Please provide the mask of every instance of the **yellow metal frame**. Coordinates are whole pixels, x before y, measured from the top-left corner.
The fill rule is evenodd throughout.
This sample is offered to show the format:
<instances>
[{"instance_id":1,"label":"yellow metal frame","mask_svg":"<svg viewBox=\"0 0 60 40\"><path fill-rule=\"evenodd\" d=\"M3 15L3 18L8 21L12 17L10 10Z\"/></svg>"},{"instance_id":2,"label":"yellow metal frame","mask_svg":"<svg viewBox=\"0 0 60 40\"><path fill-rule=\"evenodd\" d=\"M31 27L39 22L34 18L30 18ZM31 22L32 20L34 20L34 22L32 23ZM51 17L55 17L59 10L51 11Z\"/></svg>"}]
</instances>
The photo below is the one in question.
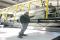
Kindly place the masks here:
<instances>
[{"instance_id":1,"label":"yellow metal frame","mask_svg":"<svg viewBox=\"0 0 60 40\"><path fill-rule=\"evenodd\" d=\"M7 14L3 14L4 16L4 22L7 21Z\"/></svg>"},{"instance_id":2,"label":"yellow metal frame","mask_svg":"<svg viewBox=\"0 0 60 40\"><path fill-rule=\"evenodd\" d=\"M28 4L28 13L30 11L30 7L31 3L30 1Z\"/></svg>"},{"instance_id":3,"label":"yellow metal frame","mask_svg":"<svg viewBox=\"0 0 60 40\"><path fill-rule=\"evenodd\" d=\"M3 12L2 14L1 12L4 22L7 21L7 12Z\"/></svg>"},{"instance_id":4,"label":"yellow metal frame","mask_svg":"<svg viewBox=\"0 0 60 40\"><path fill-rule=\"evenodd\" d=\"M46 6L46 10L45 8L46 12L46 19L48 19L48 0L45 0ZM29 4L28 5L28 13L30 11L31 3L32 2L29 2L25 4ZM16 14L18 10L18 6L19 6L17 2L15 8L17 9L14 11L17 11L13 14L17 15ZM24 4L22 3L20 3L20 6L22 7L20 7L23 12L24 9ZM6 19L7 21L7 15L5 15ZM14 21L16 17L14 15ZM40 2L41 4L41 1ZM6 10L7 10L7 9L6 8ZM4 15L3 14L3 16L4 16Z\"/></svg>"},{"instance_id":5,"label":"yellow metal frame","mask_svg":"<svg viewBox=\"0 0 60 40\"><path fill-rule=\"evenodd\" d=\"M46 19L48 19L48 0L46 0Z\"/></svg>"},{"instance_id":6,"label":"yellow metal frame","mask_svg":"<svg viewBox=\"0 0 60 40\"><path fill-rule=\"evenodd\" d=\"M21 11L24 11L24 4L21 4L20 7Z\"/></svg>"},{"instance_id":7,"label":"yellow metal frame","mask_svg":"<svg viewBox=\"0 0 60 40\"><path fill-rule=\"evenodd\" d=\"M14 22L16 22L15 18L16 20L16 14L18 10L18 3L16 3L16 7L15 5L16 9L14 15Z\"/></svg>"}]
</instances>

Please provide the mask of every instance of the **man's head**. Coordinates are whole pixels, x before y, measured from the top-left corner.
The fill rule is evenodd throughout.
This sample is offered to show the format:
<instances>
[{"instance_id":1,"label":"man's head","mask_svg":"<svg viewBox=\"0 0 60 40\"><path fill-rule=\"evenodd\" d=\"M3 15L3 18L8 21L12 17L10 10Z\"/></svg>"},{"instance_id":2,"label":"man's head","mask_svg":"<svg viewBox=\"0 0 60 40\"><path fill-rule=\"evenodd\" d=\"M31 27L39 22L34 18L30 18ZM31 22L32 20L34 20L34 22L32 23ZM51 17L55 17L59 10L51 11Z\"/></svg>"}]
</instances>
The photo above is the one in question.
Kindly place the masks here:
<instances>
[{"instance_id":1,"label":"man's head","mask_svg":"<svg viewBox=\"0 0 60 40\"><path fill-rule=\"evenodd\" d=\"M52 3L49 4L52 5Z\"/></svg>"},{"instance_id":2,"label":"man's head","mask_svg":"<svg viewBox=\"0 0 60 40\"><path fill-rule=\"evenodd\" d=\"M45 1L42 2L45 3Z\"/></svg>"},{"instance_id":3,"label":"man's head","mask_svg":"<svg viewBox=\"0 0 60 40\"><path fill-rule=\"evenodd\" d=\"M25 15L29 15L29 12L25 12L24 16Z\"/></svg>"}]
</instances>

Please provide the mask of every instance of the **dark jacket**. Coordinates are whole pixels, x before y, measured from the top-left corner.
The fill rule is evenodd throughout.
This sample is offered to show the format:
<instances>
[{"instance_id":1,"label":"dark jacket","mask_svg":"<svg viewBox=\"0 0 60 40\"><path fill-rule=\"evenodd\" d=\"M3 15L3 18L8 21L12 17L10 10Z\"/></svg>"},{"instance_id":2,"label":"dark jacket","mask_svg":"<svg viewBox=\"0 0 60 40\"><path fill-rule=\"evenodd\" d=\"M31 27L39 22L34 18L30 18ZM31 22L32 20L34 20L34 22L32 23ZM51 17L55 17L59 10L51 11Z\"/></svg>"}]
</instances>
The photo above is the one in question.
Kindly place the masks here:
<instances>
[{"instance_id":1,"label":"dark jacket","mask_svg":"<svg viewBox=\"0 0 60 40\"><path fill-rule=\"evenodd\" d=\"M29 23L30 22L30 18L34 17L35 16L23 15L20 17L20 22L23 23Z\"/></svg>"}]
</instances>

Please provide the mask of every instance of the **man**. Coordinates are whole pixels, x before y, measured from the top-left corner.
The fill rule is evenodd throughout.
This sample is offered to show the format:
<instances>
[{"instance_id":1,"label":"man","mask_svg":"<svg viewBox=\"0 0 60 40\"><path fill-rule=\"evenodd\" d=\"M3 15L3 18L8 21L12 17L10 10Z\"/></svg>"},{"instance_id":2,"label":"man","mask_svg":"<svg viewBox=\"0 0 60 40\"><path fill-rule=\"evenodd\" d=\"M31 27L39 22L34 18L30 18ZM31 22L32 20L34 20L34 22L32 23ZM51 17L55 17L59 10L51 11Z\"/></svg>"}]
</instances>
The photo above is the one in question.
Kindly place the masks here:
<instances>
[{"instance_id":1,"label":"man","mask_svg":"<svg viewBox=\"0 0 60 40\"><path fill-rule=\"evenodd\" d=\"M49 14L50 12L49 17L52 18L50 17L55 17L56 7L51 4L53 3L50 3L49 8Z\"/></svg>"},{"instance_id":2,"label":"man","mask_svg":"<svg viewBox=\"0 0 60 40\"><path fill-rule=\"evenodd\" d=\"M22 27L18 37L20 38L24 38L21 36L26 36L28 35L24 34L25 30L26 30L28 25L30 21L30 18L35 16L29 16L29 12L26 12L25 14L20 17L20 21L22 25Z\"/></svg>"},{"instance_id":3,"label":"man","mask_svg":"<svg viewBox=\"0 0 60 40\"><path fill-rule=\"evenodd\" d=\"M51 4L53 3L50 3L49 8L52 14L53 13L56 11L56 7Z\"/></svg>"},{"instance_id":4,"label":"man","mask_svg":"<svg viewBox=\"0 0 60 40\"><path fill-rule=\"evenodd\" d=\"M45 7L45 1L42 2L42 7Z\"/></svg>"},{"instance_id":5,"label":"man","mask_svg":"<svg viewBox=\"0 0 60 40\"><path fill-rule=\"evenodd\" d=\"M51 4L53 3L49 3L48 8L49 8L48 12L49 10L48 17L49 18L55 17L56 11L56 7ZM46 19L46 9L44 12L45 16Z\"/></svg>"}]
</instances>

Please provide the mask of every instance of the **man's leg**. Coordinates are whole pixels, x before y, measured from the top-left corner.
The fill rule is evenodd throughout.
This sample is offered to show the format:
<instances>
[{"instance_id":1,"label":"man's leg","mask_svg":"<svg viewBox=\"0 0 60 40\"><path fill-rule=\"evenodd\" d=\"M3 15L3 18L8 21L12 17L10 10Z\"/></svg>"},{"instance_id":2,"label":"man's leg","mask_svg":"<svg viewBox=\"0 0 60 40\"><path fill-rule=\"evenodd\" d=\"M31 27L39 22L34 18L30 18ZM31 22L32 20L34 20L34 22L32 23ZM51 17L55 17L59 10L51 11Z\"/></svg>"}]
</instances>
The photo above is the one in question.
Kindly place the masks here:
<instances>
[{"instance_id":1,"label":"man's leg","mask_svg":"<svg viewBox=\"0 0 60 40\"><path fill-rule=\"evenodd\" d=\"M22 23L22 27L20 32L19 35L20 36L24 36L24 33L28 26L28 23Z\"/></svg>"}]
</instances>

